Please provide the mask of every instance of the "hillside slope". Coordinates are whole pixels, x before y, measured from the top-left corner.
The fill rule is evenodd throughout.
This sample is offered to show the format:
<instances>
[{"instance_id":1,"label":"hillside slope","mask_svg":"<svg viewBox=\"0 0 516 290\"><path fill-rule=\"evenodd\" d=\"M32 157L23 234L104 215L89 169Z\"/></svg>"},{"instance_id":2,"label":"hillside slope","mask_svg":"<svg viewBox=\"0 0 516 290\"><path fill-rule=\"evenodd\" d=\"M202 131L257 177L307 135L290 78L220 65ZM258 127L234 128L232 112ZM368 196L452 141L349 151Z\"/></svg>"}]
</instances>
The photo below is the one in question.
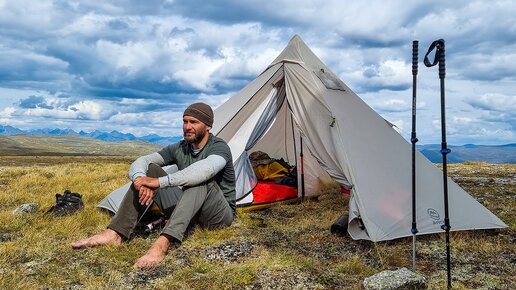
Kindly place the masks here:
<instances>
[{"instance_id":1,"label":"hillside slope","mask_svg":"<svg viewBox=\"0 0 516 290\"><path fill-rule=\"evenodd\" d=\"M82 155L113 156L137 156L147 154L158 150L162 147L157 144L139 141L107 142L85 137L71 136L67 135L51 136L46 135L40 136L17 135L11 136L0 136L0 155Z\"/></svg>"}]
</instances>

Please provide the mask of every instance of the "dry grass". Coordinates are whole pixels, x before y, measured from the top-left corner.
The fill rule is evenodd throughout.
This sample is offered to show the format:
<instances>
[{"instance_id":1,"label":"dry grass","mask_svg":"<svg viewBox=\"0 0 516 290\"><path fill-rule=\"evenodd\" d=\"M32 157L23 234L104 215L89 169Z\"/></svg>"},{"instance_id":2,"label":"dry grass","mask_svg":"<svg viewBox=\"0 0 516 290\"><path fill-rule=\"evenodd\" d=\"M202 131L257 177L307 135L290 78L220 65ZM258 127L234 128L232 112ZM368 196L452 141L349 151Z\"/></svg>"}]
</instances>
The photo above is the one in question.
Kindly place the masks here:
<instances>
[{"instance_id":1,"label":"dry grass","mask_svg":"<svg viewBox=\"0 0 516 290\"><path fill-rule=\"evenodd\" d=\"M335 187L326 184L325 193L316 201L308 201L301 204L279 205L261 211L240 213L238 218L230 228L214 231L197 230L177 249L171 252L160 266L147 271L134 271L132 265L158 235L154 234L148 238L138 237L118 248L109 247L74 251L69 244L74 240L101 231L109 221L109 216L94 207L107 193L126 182L125 175L130 163L130 159L82 157L78 158L35 157L1 157L0 170L0 289L45 289L49 288L78 289L288 289L359 289L364 278L382 270L411 266L411 238L379 243L352 240L348 237L338 237L329 233L329 226L346 210L347 198L338 193ZM516 289L514 263L516 259L515 242L516 215L514 211L516 199L516 165L494 165L482 163L450 165L450 175L511 227L503 230L452 233L453 275L455 289ZM431 235L418 238L418 268L429 280L429 289L445 289L445 257L443 236ZM83 194L85 209L73 215L61 218L43 215L43 211L54 203L54 194L67 188ZM37 214L26 216L14 216L10 213L21 203L37 202L43 207ZM228 258L214 256L224 246L243 249L240 255Z\"/></svg>"},{"instance_id":2,"label":"dry grass","mask_svg":"<svg viewBox=\"0 0 516 290\"><path fill-rule=\"evenodd\" d=\"M63 135L18 135L4 136L0 135L0 144L1 142L0 153L1 156L32 156L36 155L47 156L120 156L139 156L154 152L162 147L157 144L139 141L107 142L86 137Z\"/></svg>"}]
</instances>

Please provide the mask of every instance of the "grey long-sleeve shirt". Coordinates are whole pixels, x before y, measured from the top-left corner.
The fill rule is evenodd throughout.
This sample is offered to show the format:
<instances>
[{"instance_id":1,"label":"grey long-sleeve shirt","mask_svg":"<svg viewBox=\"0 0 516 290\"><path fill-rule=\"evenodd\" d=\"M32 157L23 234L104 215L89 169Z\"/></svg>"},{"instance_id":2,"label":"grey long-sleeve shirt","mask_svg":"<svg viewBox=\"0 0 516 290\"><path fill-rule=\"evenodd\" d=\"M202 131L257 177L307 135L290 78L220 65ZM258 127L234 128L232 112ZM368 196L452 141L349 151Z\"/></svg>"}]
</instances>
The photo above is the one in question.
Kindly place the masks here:
<instances>
[{"instance_id":1,"label":"grey long-sleeve shirt","mask_svg":"<svg viewBox=\"0 0 516 290\"><path fill-rule=\"evenodd\" d=\"M215 176L219 171L223 169L226 164L226 160L222 157L218 155L212 154L206 158L198 161L179 171L159 178L160 188L171 186L194 186L206 181ZM133 181L138 177L145 176L150 163L154 163L160 166L166 165L162 156L158 152L143 156L142 156L135 160L131 165L128 176Z\"/></svg>"}]
</instances>

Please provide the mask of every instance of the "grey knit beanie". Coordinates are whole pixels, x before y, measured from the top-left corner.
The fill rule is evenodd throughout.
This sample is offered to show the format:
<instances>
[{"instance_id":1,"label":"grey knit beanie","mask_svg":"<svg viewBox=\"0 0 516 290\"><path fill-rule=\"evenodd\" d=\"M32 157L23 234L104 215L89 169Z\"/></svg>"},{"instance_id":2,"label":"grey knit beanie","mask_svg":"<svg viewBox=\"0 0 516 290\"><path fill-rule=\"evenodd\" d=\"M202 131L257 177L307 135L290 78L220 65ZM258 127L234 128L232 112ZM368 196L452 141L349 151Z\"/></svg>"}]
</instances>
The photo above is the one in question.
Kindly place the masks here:
<instances>
[{"instance_id":1,"label":"grey knit beanie","mask_svg":"<svg viewBox=\"0 0 516 290\"><path fill-rule=\"evenodd\" d=\"M210 127L212 127L214 118L213 112L212 108L208 105L204 103L198 102L200 103L195 103L190 105L184 112L183 116L191 116L199 120L205 124Z\"/></svg>"}]
</instances>

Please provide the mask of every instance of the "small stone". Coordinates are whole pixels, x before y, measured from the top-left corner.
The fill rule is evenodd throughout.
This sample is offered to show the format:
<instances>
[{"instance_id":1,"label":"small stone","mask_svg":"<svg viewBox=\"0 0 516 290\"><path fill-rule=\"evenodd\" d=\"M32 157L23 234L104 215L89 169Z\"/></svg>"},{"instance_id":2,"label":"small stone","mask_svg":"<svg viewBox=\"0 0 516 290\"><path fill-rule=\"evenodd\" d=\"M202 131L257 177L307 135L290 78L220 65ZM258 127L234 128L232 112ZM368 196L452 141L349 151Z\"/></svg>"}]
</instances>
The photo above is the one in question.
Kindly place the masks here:
<instances>
[{"instance_id":1,"label":"small stone","mask_svg":"<svg viewBox=\"0 0 516 290\"><path fill-rule=\"evenodd\" d=\"M364 288L367 290L395 290L422 289L426 289L426 281L425 277L419 274L410 271L406 268L402 268L395 271L384 271L367 278L363 282Z\"/></svg>"},{"instance_id":2,"label":"small stone","mask_svg":"<svg viewBox=\"0 0 516 290\"><path fill-rule=\"evenodd\" d=\"M216 261L233 262L237 260L250 254L254 247L254 245L252 242L244 241L239 241L235 242L231 241L224 244L208 249L204 260L211 261Z\"/></svg>"},{"instance_id":3,"label":"small stone","mask_svg":"<svg viewBox=\"0 0 516 290\"><path fill-rule=\"evenodd\" d=\"M25 267L25 274L29 276L32 276L37 275L42 266L43 264L44 266L45 261L30 261L28 262L23 264Z\"/></svg>"},{"instance_id":4,"label":"small stone","mask_svg":"<svg viewBox=\"0 0 516 290\"><path fill-rule=\"evenodd\" d=\"M37 212L39 208L39 204L37 203L26 203L28 204L23 204L21 205L12 212L13 215L27 214L31 214Z\"/></svg>"},{"instance_id":5,"label":"small stone","mask_svg":"<svg viewBox=\"0 0 516 290\"><path fill-rule=\"evenodd\" d=\"M14 239L12 235L8 233L0 233L0 242L9 242L13 240Z\"/></svg>"}]
</instances>

